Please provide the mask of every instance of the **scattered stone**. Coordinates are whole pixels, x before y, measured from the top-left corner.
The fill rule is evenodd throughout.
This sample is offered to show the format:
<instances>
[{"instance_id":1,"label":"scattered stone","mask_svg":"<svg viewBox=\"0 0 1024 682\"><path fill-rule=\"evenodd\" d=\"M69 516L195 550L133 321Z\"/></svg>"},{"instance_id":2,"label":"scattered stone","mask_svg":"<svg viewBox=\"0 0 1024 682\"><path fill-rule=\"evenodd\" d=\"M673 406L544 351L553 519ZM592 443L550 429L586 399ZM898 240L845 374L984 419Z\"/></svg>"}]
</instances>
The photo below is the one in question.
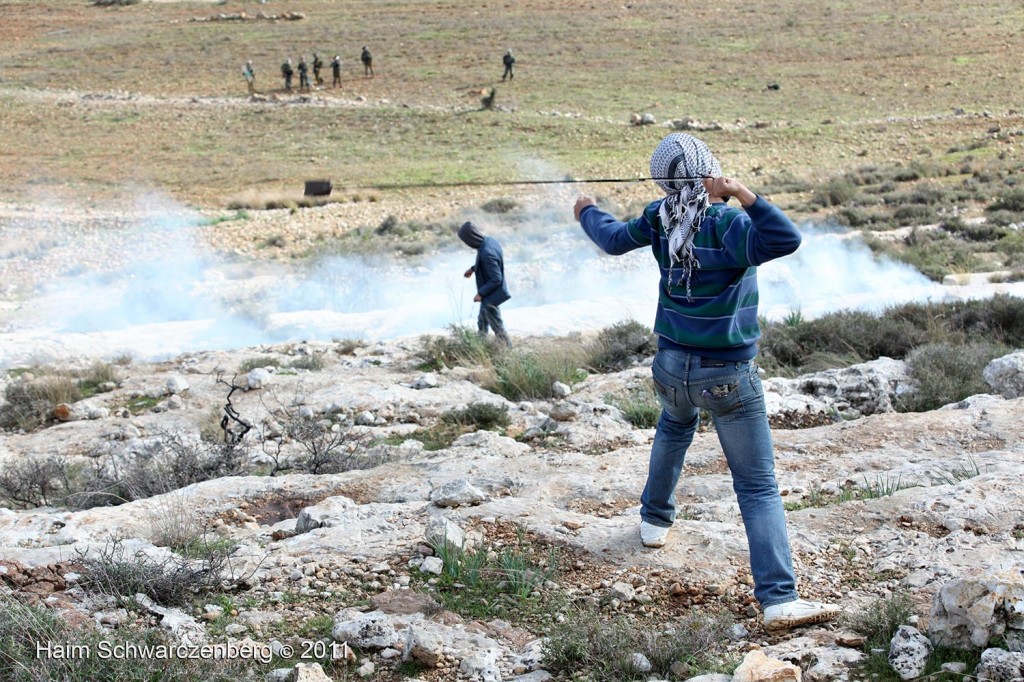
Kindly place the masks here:
<instances>
[{"instance_id":1,"label":"scattered stone","mask_svg":"<svg viewBox=\"0 0 1024 682\"><path fill-rule=\"evenodd\" d=\"M411 388L418 390L437 388L439 385L439 381L437 375L430 373L432 374L426 374L418 378L412 383Z\"/></svg>"},{"instance_id":2,"label":"scattered stone","mask_svg":"<svg viewBox=\"0 0 1024 682\"><path fill-rule=\"evenodd\" d=\"M178 375L172 375L166 379L165 385L167 394L170 395L179 395L189 390L190 387L188 382L182 377Z\"/></svg>"},{"instance_id":3,"label":"scattered stone","mask_svg":"<svg viewBox=\"0 0 1024 682\"><path fill-rule=\"evenodd\" d=\"M987 682L1019 682L1024 679L1024 653L1006 651L1001 649L989 648L982 652L980 663L975 670L974 675L977 679Z\"/></svg>"},{"instance_id":4,"label":"scattered stone","mask_svg":"<svg viewBox=\"0 0 1024 682\"><path fill-rule=\"evenodd\" d=\"M439 507L452 507L477 505L487 500L487 494L482 491L463 478L446 483L430 492L430 500Z\"/></svg>"},{"instance_id":5,"label":"scattered stone","mask_svg":"<svg viewBox=\"0 0 1024 682\"><path fill-rule=\"evenodd\" d=\"M745 655L743 660L733 673L733 682L801 682L802 676L800 668L790 663L768 657L761 650L752 650Z\"/></svg>"},{"instance_id":6,"label":"scattered stone","mask_svg":"<svg viewBox=\"0 0 1024 682\"><path fill-rule=\"evenodd\" d=\"M887 659L890 665L903 680L910 680L922 676L927 664L927 660L931 653L933 648L931 643L927 637L914 627L902 624L897 630L891 641Z\"/></svg>"},{"instance_id":7,"label":"scattered stone","mask_svg":"<svg viewBox=\"0 0 1024 682\"><path fill-rule=\"evenodd\" d=\"M572 389L566 384L556 380L552 385L551 390L552 396L557 399L564 399L569 397L572 393Z\"/></svg>"}]
</instances>

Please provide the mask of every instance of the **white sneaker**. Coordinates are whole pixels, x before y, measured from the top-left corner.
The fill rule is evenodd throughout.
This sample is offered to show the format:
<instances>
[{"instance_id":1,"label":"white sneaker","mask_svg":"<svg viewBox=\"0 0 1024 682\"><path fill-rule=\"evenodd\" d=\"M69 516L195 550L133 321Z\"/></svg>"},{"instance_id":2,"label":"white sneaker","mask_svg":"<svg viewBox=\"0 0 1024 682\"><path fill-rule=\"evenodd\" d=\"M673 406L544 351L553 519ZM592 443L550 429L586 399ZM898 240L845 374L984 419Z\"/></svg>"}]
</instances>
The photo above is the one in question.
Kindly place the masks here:
<instances>
[{"instance_id":1,"label":"white sneaker","mask_svg":"<svg viewBox=\"0 0 1024 682\"><path fill-rule=\"evenodd\" d=\"M841 608L835 604L809 601L801 599L770 606L764 609L764 626L766 630L780 630L802 625L826 622L835 619L841 612Z\"/></svg>"},{"instance_id":2,"label":"white sneaker","mask_svg":"<svg viewBox=\"0 0 1024 682\"><path fill-rule=\"evenodd\" d=\"M640 525L640 534L643 546L655 548L663 547L666 543L670 528L658 526L642 521Z\"/></svg>"}]
</instances>

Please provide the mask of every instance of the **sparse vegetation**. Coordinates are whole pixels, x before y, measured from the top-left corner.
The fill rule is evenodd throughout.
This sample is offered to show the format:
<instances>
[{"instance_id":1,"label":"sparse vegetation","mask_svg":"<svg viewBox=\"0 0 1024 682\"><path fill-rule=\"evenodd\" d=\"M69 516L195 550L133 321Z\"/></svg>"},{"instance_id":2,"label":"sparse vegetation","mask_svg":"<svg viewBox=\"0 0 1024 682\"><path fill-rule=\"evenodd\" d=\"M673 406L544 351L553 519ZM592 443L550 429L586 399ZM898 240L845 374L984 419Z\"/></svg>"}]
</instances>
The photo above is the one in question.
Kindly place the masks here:
<instances>
[{"instance_id":1,"label":"sparse vegetation","mask_svg":"<svg viewBox=\"0 0 1024 682\"><path fill-rule=\"evenodd\" d=\"M265 449L274 461L274 467L270 474L296 469L311 474L330 474L375 466L381 462L366 452L370 439L365 435L326 420L288 415L285 430L289 439L300 447L300 455L285 455L279 444L275 443L273 450Z\"/></svg>"},{"instance_id":2,"label":"sparse vegetation","mask_svg":"<svg viewBox=\"0 0 1024 682\"><path fill-rule=\"evenodd\" d=\"M586 372L580 368L585 360L585 351L577 346L553 343L537 349L528 351L513 350L502 354L494 363L494 379L483 385L510 400L547 398L552 396L552 385L557 381L570 385L583 380L586 376Z\"/></svg>"},{"instance_id":3,"label":"sparse vegetation","mask_svg":"<svg viewBox=\"0 0 1024 682\"><path fill-rule=\"evenodd\" d=\"M639 387L635 387L620 395L609 394L605 396L605 401L619 409L630 423L637 428L647 429L655 427L661 414L661 405L654 390L652 382L648 379L642 383Z\"/></svg>"},{"instance_id":4,"label":"sparse vegetation","mask_svg":"<svg viewBox=\"0 0 1024 682\"><path fill-rule=\"evenodd\" d=\"M703 673L722 670L725 647L732 618L726 613L692 612L672 624L661 627L651 623L645 627L621 615L606 621L600 612L577 609L571 611L565 622L554 627L545 641L544 658L552 671L569 675L582 675L596 682L617 682L623 680L646 680L653 674L665 679L688 677ZM651 663L652 670L647 673L636 668L634 657L639 652Z\"/></svg>"},{"instance_id":5,"label":"sparse vegetation","mask_svg":"<svg viewBox=\"0 0 1024 682\"><path fill-rule=\"evenodd\" d=\"M442 578L432 590L445 607L467 617L502 618L519 621L536 619L545 615L550 618L550 607L561 597L548 589L547 584L557 576L559 569L559 553L553 545L541 546L521 528L517 528L515 545L506 547L499 552L490 552L482 548L471 550L446 542L432 542L434 554L443 560Z\"/></svg>"},{"instance_id":6,"label":"sparse vegetation","mask_svg":"<svg viewBox=\"0 0 1024 682\"><path fill-rule=\"evenodd\" d=\"M653 356L657 349L656 337L648 327L634 320L629 320L602 329L589 347L589 356L587 366L597 372L612 372L619 371L635 364L647 357Z\"/></svg>"},{"instance_id":7,"label":"sparse vegetation","mask_svg":"<svg viewBox=\"0 0 1024 682\"><path fill-rule=\"evenodd\" d=\"M355 339L347 338L345 339L335 339L333 340L336 345L335 350L339 355L354 355L357 349L366 347L367 343L364 339Z\"/></svg>"},{"instance_id":8,"label":"sparse vegetation","mask_svg":"<svg viewBox=\"0 0 1024 682\"><path fill-rule=\"evenodd\" d=\"M38 682L45 680L68 682L94 682L98 680L121 680L132 682L147 680L207 680L211 682L234 682L248 677L248 668L257 666L254 662L240 657L209 659L181 657L125 656L100 656L101 643L112 651L117 647L167 646L172 647L178 643L168 631L157 628L144 630L133 627L122 627L113 632L99 630L94 627L77 628L70 625L53 610L24 603L11 595L0 592L0 678L8 682ZM87 651L93 654L74 656L38 655L37 646L41 643L82 646L78 651Z\"/></svg>"},{"instance_id":9,"label":"sparse vegetation","mask_svg":"<svg viewBox=\"0 0 1024 682\"><path fill-rule=\"evenodd\" d=\"M490 366L501 351L497 342L490 337L482 337L468 327L457 325L450 325L448 336L426 336L422 338L420 355L423 360L419 367L425 370L432 370L453 366L473 367L480 366Z\"/></svg>"},{"instance_id":10,"label":"sparse vegetation","mask_svg":"<svg viewBox=\"0 0 1024 682\"><path fill-rule=\"evenodd\" d=\"M222 573L228 563L228 546L207 546L200 559L195 560L172 554L157 556L140 549L132 552L121 539L112 539L102 549L79 553L76 562L82 566L82 577L78 584L88 592L110 596L121 602L132 601L137 594L144 594L158 604L165 606L185 606L198 596L230 589L233 585L225 582Z\"/></svg>"},{"instance_id":11,"label":"sparse vegetation","mask_svg":"<svg viewBox=\"0 0 1024 682\"><path fill-rule=\"evenodd\" d=\"M889 664L887 657L891 640L899 627L908 623L914 614L912 598L905 592L898 592L890 597L876 600L863 610L843 617L840 624L864 635L867 640L863 649L868 658L857 667L857 671L881 682L898 682L902 679ZM967 670L974 670L980 661L980 650L962 650L939 646L933 649L921 677L942 682L955 682L964 678L964 674L942 671L942 664L949 662L960 662L966 664Z\"/></svg>"},{"instance_id":12,"label":"sparse vegetation","mask_svg":"<svg viewBox=\"0 0 1024 682\"><path fill-rule=\"evenodd\" d=\"M520 207L514 199L506 197L499 197L488 201L481 205L481 209L485 212L495 214L501 214L510 212Z\"/></svg>"},{"instance_id":13,"label":"sparse vegetation","mask_svg":"<svg viewBox=\"0 0 1024 682\"><path fill-rule=\"evenodd\" d=\"M254 369L273 368L281 368L282 362L278 357L265 355L246 359L239 364L238 369L238 374L246 374Z\"/></svg>"},{"instance_id":14,"label":"sparse vegetation","mask_svg":"<svg viewBox=\"0 0 1024 682\"><path fill-rule=\"evenodd\" d=\"M914 303L891 307L879 314L856 311L841 311L810 320L762 323L763 334L759 363L768 371L792 376L806 371L814 359L829 356L839 359L834 366L841 366L882 357L905 359L914 349L928 345L944 343L959 349L969 340L975 344L989 343L993 346L1018 347L1024 344L1024 301L1014 296L998 295L987 300L924 304Z\"/></svg>"},{"instance_id":15,"label":"sparse vegetation","mask_svg":"<svg viewBox=\"0 0 1024 682\"><path fill-rule=\"evenodd\" d=\"M450 410L442 415L441 422L467 428L472 428L488 430L497 430L507 427L510 423L507 406L490 403L475 402L460 409Z\"/></svg>"},{"instance_id":16,"label":"sparse vegetation","mask_svg":"<svg viewBox=\"0 0 1024 682\"><path fill-rule=\"evenodd\" d=\"M864 475L862 483L857 485L846 485L833 494L827 493L817 487L812 488L798 500L784 502L784 508L788 511L796 511L809 508L815 508L846 503L855 500L868 500L891 496L900 491L914 486L904 483L899 475L894 477L888 474L878 474L872 482Z\"/></svg>"},{"instance_id":17,"label":"sparse vegetation","mask_svg":"<svg viewBox=\"0 0 1024 682\"><path fill-rule=\"evenodd\" d=\"M321 371L328 365L322 353L314 353L312 354L306 354L298 356L288 362L288 367L292 369L316 372Z\"/></svg>"},{"instance_id":18,"label":"sparse vegetation","mask_svg":"<svg viewBox=\"0 0 1024 682\"><path fill-rule=\"evenodd\" d=\"M861 611L843 617L840 623L867 637L866 649L884 647L887 652L890 641L900 625L907 624L913 613L913 603L908 593L904 592L895 593L891 598L877 600Z\"/></svg>"},{"instance_id":19,"label":"sparse vegetation","mask_svg":"<svg viewBox=\"0 0 1024 682\"><path fill-rule=\"evenodd\" d=\"M944 405L958 402L972 395L991 392L982 372L990 361L1010 351L1007 347L984 342L970 342L965 344L936 343L924 345L913 350L906 358L911 377L915 384L914 390L901 396L897 404L898 410L911 412L935 409Z\"/></svg>"}]
</instances>

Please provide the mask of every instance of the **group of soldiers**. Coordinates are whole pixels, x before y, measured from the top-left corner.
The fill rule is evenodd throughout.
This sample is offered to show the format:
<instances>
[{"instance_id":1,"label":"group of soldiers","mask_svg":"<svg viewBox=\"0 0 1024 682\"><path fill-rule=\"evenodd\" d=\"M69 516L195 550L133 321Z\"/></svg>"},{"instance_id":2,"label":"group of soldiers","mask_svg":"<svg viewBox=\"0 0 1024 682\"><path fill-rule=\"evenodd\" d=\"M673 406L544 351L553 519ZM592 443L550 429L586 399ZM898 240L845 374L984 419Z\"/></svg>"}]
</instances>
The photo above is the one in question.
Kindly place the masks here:
<instances>
[{"instance_id":1,"label":"group of soldiers","mask_svg":"<svg viewBox=\"0 0 1024 682\"><path fill-rule=\"evenodd\" d=\"M287 93L292 91L293 78L297 69L299 77L298 91L311 91L311 82L309 76L310 66L303 55L299 60L297 66L293 67L291 58L287 59L281 64L281 75L284 80L284 89ZM361 51L360 60L364 68L364 77L374 78L373 63L373 58L368 46L363 46ZM320 75L325 63L315 51L312 55L312 69L314 82L319 87L324 85L324 80ZM255 93L255 72L251 59L242 66L242 72L247 84L250 95ZM341 87L341 59L339 55L335 55L330 62L332 73L332 87L336 88ZM514 78L513 71L515 60L510 49L502 57L504 69L501 81Z\"/></svg>"},{"instance_id":2,"label":"group of soldiers","mask_svg":"<svg viewBox=\"0 0 1024 682\"><path fill-rule=\"evenodd\" d=\"M297 70L299 78L298 91L311 90L311 83L309 74L310 66L303 55L294 68L290 58L285 60L280 67L281 75L284 81L284 90L290 92L293 88L293 79ZM318 87L323 86L325 82L321 74L324 64L318 53L314 52L311 66L313 77L313 81ZM247 84L250 94L255 94L255 72L251 59L243 65L242 72ZM335 55L331 60L330 65L332 73L332 88L341 87L341 59L339 55ZM364 70L364 75L371 78L374 76L372 55L367 46L363 46L360 57Z\"/></svg>"}]
</instances>

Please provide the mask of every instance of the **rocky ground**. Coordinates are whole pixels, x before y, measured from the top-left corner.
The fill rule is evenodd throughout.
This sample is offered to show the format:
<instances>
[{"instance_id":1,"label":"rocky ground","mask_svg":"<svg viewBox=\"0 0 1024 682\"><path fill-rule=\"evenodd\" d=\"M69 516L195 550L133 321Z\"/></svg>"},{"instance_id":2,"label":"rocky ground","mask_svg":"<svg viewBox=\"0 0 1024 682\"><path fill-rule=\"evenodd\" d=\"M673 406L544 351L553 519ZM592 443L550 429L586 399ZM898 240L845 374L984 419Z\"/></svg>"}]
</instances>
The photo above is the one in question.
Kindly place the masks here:
<instances>
[{"instance_id":1,"label":"rocky ground","mask_svg":"<svg viewBox=\"0 0 1024 682\"><path fill-rule=\"evenodd\" d=\"M138 619L170 628L187 641L216 641L230 635L281 648L313 641L305 624L327 617L335 640L358 644L350 673L387 680L403 654L419 663L422 679L547 679L539 639L574 603L664 628L688 614L725 611L734 623L728 648L734 660L763 653L790 678L762 671L742 679L801 679L858 679L861 641L844 627L825 624L782 634L764 632L751 590L744 535L726 467L713 431L697 434L678 493L680 515L665 549L649 550L639 545L637 511L653 430L633 428L607 400L644 380L647 367L588 377L561 400L512 403L479 387L462 367L427 375L417 368L418 340L402 340L354 349L330 343L189 354L161 364L132 363L106 391L66 409L63 422L29 433L0 433L0 457L6 464L56 455L81 463L142 456L147 444L173 434L196 440L225 403L228 375L240 386L230 404L253 428L246 437L247 455L264 474L282 453L299 457L302 443L288 436L288 422L301 416L324 421L354 438L344 444L376 466L342 473L223 477L119 506L73 511L52 508L0 511L0 566L5 589L36 597L76 619L112 629ZM901 363L881 361L817 376L765 382L775 426L814 422L819 427L774 430L779 483L788 509L792 545L803 597L837 602L850 614L901 594L910 594L920 632L948 615L932 606L941 590L973 580L967 606L989 594L988 628L1019 648L1023 561L1022 400L983 395L927 414L892 413L894 395L907 388ZM229 604L170 610L151 604L132 614L80 588L82 556L108 551L114 538L153 557L172 556L159 540L169 518L206 528L235 547L225 575L245 578ZM440 533L492 554L513 547L556 548L558 566L530 599L549 599L547 620L525 607L463 613L447 599L430 540ZM444 412L479 402L506 407L512 422L503 432L470 431L440 450L427 450L411 434L435 429ZM255 357L280 359L279 367L238 375L239 363ZM318 357L322 370L280 369L302 357ZM854 489L874 489L877 495L842 495ZM945 625L960 638L966 626Z\"/></svg>"}]
</instances>

